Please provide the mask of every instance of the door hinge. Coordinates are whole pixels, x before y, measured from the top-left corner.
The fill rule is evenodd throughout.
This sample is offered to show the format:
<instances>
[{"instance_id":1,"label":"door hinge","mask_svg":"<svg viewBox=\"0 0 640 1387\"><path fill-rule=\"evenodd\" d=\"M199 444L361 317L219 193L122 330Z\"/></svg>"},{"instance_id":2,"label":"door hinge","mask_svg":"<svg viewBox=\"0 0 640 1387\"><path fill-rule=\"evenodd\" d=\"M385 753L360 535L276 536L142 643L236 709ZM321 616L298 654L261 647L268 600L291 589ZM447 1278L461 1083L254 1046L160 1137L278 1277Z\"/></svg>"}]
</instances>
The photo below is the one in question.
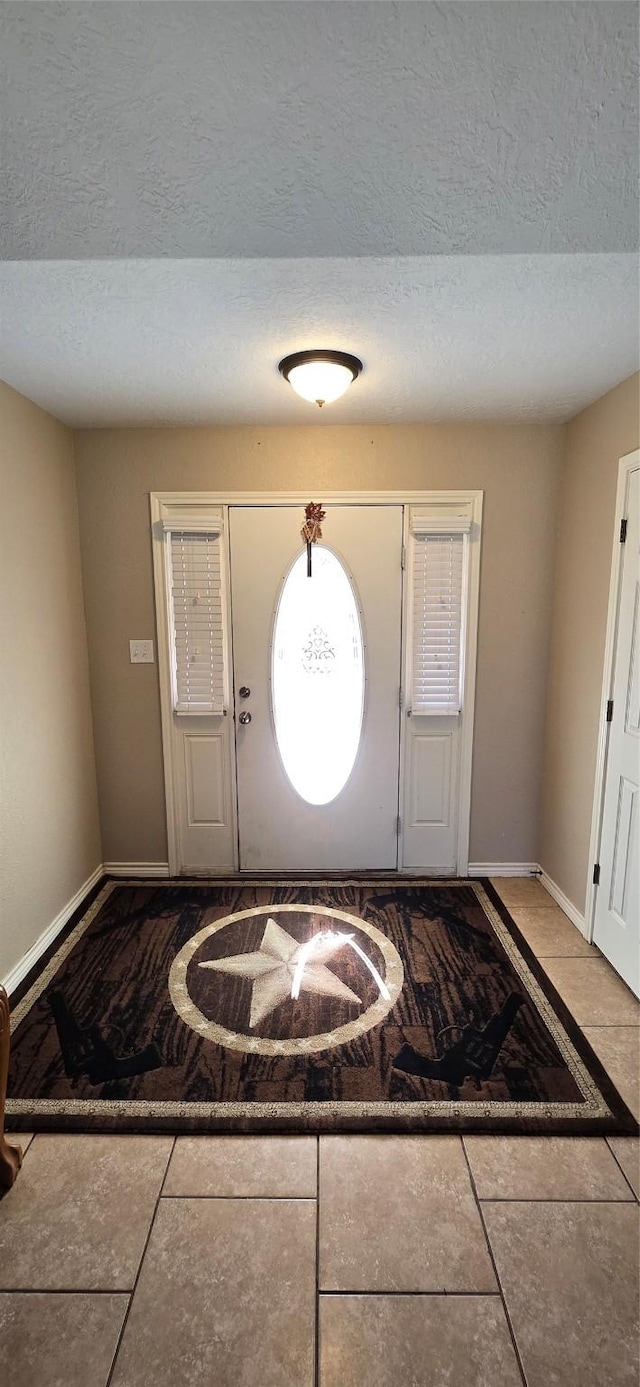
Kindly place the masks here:
<instances>
[{"instance_id":1,"label":"door hinge","mask_svg":"<svg viewBox=\"0 0 640 1387\"><path fill-rule=\"evenodd\" d=\"M614 704L612 699L607 701L606 716L606 722L611 723L613 719L613 712Z\"/></svg>"},{"instance_id":2,"label":"door hinge","mask_svg":"<svg viewBox=\"0 0 640 1387\"><path fill-rule=\"evenodd\" d=\"M623 518L621 521L620 530L620 543L625 543L627 535L627 518Z\"/></svg>"},{"instance_id":3,"label":"door hinge","mask_svg":"<svg viewBox=\"0 0 640 1387\"><path fill-rule=\"evenodd\" d=\"M399 689L399 707L402 711L404 704L404 694L401 686Z\"/></svg>"},{"instance_id":4,"label":"door hinge","mask_svg":"<svg viewBox=\"0 0 640 1387\"><path fill-rule=\"evenodd\" d=\"M593 870L593 876L592 880L594 885L599 885L600 879L600 864L595 864Z\"/></svg>"},{"instance_id":5,"label":"door hinge","mask_svg":"<svg viewBox=\"0 0 640 1387\"><path fill-rule=\"evenodd\" d=\"M396 828L397 836L400 836L402 829L402 820L400 815L398 815L396 821Z\"/></svg>"},{"instance_id":6,"label":"door hinge","mask_svg":"<svg viewBox=\"0 0 640 1387\"><path fill-rule=\"evenodd\" d=\"M406 564L406 547L407 546L403 545L401 551L401 567L404 571Z\"/></svg>"}]
</instances>

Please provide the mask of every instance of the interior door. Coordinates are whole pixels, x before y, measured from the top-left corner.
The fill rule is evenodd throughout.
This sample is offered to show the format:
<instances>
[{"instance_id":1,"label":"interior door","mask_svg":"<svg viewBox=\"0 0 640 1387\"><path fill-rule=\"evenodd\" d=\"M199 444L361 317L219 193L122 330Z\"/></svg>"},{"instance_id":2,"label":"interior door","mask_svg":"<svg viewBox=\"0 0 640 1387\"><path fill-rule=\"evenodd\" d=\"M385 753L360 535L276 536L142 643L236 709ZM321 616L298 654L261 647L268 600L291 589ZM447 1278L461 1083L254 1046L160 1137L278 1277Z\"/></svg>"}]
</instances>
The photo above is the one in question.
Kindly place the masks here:
<instances>
[{"instance_id":1,"label":"interior door","mask_svg":"<svg viewBox=\"0 0 640 1387\"><path fill-rule=\"evenodd\" d=\"M259 508L241 507L230 509L231 579L240 868L244 870L388 870L397 868L402 574L402 506L328 506L320 545L314 546L310 579L300 535L300 507Z\"/></svg>"},{"instance_id":2,"label":"interior door","mask_svg":"<svg viewBox=\"0 0 640 1387\"><path fill-rule=\"evenodd\" d=\"M626 508L627 532L623 551L613 677L613 713L609 734L600 853L600 875L595 914L594 941L635 993L640 997L640 852L640 551L640 470L636 468L629 473Z\"/></svg>"}]
</instances>

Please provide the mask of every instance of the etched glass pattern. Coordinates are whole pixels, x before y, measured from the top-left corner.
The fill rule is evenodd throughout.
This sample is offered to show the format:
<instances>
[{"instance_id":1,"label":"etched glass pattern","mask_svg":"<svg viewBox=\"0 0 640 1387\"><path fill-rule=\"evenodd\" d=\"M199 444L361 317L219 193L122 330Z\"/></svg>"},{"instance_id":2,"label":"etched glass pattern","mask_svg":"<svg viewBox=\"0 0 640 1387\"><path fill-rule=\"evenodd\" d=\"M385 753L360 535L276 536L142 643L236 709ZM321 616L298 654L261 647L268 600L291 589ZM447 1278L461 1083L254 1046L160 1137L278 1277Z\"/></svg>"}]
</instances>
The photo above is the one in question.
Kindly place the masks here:
<instances>
[{"instance_id":1,"label":"etched glass pattern","mask_svg":"<svg viewBox=\"0 0 640 1387\"><path fill-rule=\"evenodd\" d=\"M287 776L296 792L309 804L322 805L333 801L343 790L353 770L361 740L365 679L362 631L357 601L350 579L337 555L327 547L318 545L313 548L312 577L308 579L306 552L302 551L291 568L283 586L275 620L272 662L272 701L277 744Z\"/></svg>"}]
</instances>

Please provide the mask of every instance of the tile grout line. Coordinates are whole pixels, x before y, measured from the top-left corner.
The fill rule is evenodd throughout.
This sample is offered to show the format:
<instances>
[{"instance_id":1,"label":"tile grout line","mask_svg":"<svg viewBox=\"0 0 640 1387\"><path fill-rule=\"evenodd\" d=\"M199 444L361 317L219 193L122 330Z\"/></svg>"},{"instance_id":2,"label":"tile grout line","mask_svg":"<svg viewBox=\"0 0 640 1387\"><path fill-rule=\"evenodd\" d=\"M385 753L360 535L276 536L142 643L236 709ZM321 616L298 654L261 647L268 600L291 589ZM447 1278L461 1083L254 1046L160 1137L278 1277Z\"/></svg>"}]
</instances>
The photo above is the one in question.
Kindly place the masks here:
<instances>
[{"instance_id":1,"label":"tile grout line","mask_svg":"<svg viewBox=\"0 0 640 1387\"><path fill-rule=\"evenodd\" d=\"M375 1298L402 1297L418 1298L422 1297L443 1298L472 1298L499 1297L500 1293L499 1289L478 1291L470 1290L461 1291L444 1289L424 1290L406 1290L384 1289L370 1290L354 1288L338 1289L326 1289L318 1291L318 1299L349 1297ZM133 1294L132 1289L92 1288L84 1287L55 1288L11 1287L0 1290L0 1297L15 1295L49 1295L60 1296L71 1295L124 1297L130 1299Z\"/></svg>"},{"instance_id":2,"label":"tile grout line","mask_svg":"<svg viewBox=\"0 0 640 1387\"><path fill-rule=\"evenodd\" d=\"M319 1284L320 1278L320 1247L319 1243L320 1227L320 1137L316 1136L317 1147L316 1154L316 1226L315 1249L315 1285L314 1308L314 1387L320 1387L320 1355L319 1334L320 1288Z\"/></svg>"},{"instance_id":3,"label":"tile grout line","mask_svg":"<svg viewBox=\"0 0 640 1387\"><path fill-rule=\"evenodd\" d=\"M500 1289L479 1291L463 1290L448 1290L444 1288L433 1290L405 1290L383 1289L372 1290L354 1289L326 1289L320 1292L320 1298L335 1298L339 1299L345 1297L372 1298L428 1298L441 1299L464 1298L500 1298L501 1294Z\"/></svg>"},{"instance_id":4,"label":"tile grout line","mask_svg":"<svg viewBox=\"0 0 640 1387\"><path fill-rule=\"evenodd\" d=\"M631 1192L636 1203L640 1203L640 1194L637 1194L621 1164L614 1150L610 1144L609 1139L605 1137L606 1144L614 1160L618 1166ZM633 1140L633 1138L628 1139Z\"/></svg>"},{"instance_id":5,"label":"tile grout line","mask_svg":"<svg viewBox=\"0 0 640 1387\"><path fill-rule=\"evenodd\" d=\"M229 1194L225 1195L215 1194L162 1194L161 1199L165 1202L176 1200L191 1200L216 1201L220 1202L227 1201L242 1201L254 1203L260 1202L281 1203L297 1202L302 1203L316 1203L315 1196L269 1195L235 1195ZM250 1135L247 1139L251 1139Z\"/></svg>"},{"instance_id":6,"label":"tile grout line","mask_svg":"<svg viewBox=\"0 0 640 1387\"><path fill-rule=\"evenodd\" d=\"M538 1203L549 1204L559 1203L564 1205L585 1204L589 1205L610 1204L618 1204L627 1205L632 1201L624 1196L613 1197L609 1196L580 1197L544 1196L525 1197L521 1196L478 1196L478 1202L483 1205L497 1203L534 1204ZM635 1193L632 1200L635 1202Z\"/></svg>"},{"instance_id":7,"label":"tile grout line","mask_svg":"<svg viewBox=\"0 0 640 1387\"><path fill-rule=\"evenodd\" d=\"M461 1143L472 1189L486 1243L489 1256L498 1288L517 1364L524 1387L528 1387L526 1376L510 1315L508 1309L505 1296L487 1229L464 1139L461 1136Z\"/></svg>"},{"instance_id":8,"label":"tile grout line","mask_svg":"<svg viewBox=\"0 0 640 1387\"><path fill-rule=\"evenodd\" d=\"M155 1201L153 1212L138 1267L133 1286L129 1294L129 1301L115 1348L110 1369L106 1378L105 1387L111 1387L117 1361L132 1308L135 1293L140 1277L151 1235L154 1225L171 1162L177 1140L174 1135L168 1156L159 1191Z\"/></svg>"},{"instance_id":9,"label":"tile grout line","mask_svg":"<svg viewBox=\"0 0 640 1387\"><path fill-rule=\"evenodd\" d=\"M131 1288L117 1288L89 1287L85 1285L80 1287L67 1286L63 1287L10 1287L0 1288L0 1297L15 1295L65 1296L69 1295L96 1296L104 1296L108 1295L129 1298L132 1293Z\"/></svg>"},{"instance_id":10,"label":"tile grout line","mask_svg":"<svg viewBox=\"0 0 640 1387\"><path fill-rule=\"evenodd\" d=\"M640 1021L632 1021L628 1020L611 1022L607 1022L588 1020L589 1021L578 1022L574 1016L576 1023L581 1031L588 1029L623 1029L632 1030L640 1032Z\"/></svg>"}]
</instances>

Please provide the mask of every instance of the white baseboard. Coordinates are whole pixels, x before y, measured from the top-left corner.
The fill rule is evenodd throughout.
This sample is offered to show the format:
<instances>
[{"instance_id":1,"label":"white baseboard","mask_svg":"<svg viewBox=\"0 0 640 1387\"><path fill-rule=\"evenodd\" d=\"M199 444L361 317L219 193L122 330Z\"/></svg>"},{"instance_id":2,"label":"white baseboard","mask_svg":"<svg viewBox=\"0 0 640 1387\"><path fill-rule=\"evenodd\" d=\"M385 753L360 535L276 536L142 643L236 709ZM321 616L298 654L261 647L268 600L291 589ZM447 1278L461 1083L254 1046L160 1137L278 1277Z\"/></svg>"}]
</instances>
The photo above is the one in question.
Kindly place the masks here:
<instances>
[{"instance_id":1,"label":"white baseboard","mask_svg":"<svg viewBox=\"0 0 640 1387\"><path fill-rule=\"evenodd\" d=\"M105 862L102 869L105 875L120 877L165 878L169 877L169 863L154 862L150 863L116 862Z\"/></svg>"},{"instance_id":2,"label":"white baseboard","mask_svg":"<svg viewBox=\"0 0 640 1387\"><path fill-rule=\"evenodd\" d=\"M535 876L584 937L588 939L587 925L585 918L569 899L562 890L549 876L538 863L498 863L476 864L469 864L468 873L470 877L481 876L494 877Z\"/></svg>"},{"instance_id":3,"label":"white baseboard","mask_svg":"<svg viewBox=\"0 0 640 1387\"><path fill-rule=\"evenodd\" d=\"M97 867L25 954L3 980L4 985L9 995L16 989L54 941L83 900L104 874L103 864Z\"/></svg>"},{"instance_id":4,"label":"white baseboard","mask_svg":"<svg viewBox=\"0 0 640 1387\"><path fill-rule=\"evenodd\" d=\"M543 869L541 869L540 880L541 884L553 898L584 937L588 937L587 925L585 918L573 904L561 889L549 876Z\"/></svg>"},{"instance_id":5,"label":"white baseboard","mask_svg":"<svg viewBox=\"0 0 640 1387\"><path fill-rule=\"evenodd\" d=\"M537 863L492 862L494 863L468 863L468 875L472 877L482 876L491 877L522 877L539 875L541 869Z\"/></svg>"}]
</instances>

